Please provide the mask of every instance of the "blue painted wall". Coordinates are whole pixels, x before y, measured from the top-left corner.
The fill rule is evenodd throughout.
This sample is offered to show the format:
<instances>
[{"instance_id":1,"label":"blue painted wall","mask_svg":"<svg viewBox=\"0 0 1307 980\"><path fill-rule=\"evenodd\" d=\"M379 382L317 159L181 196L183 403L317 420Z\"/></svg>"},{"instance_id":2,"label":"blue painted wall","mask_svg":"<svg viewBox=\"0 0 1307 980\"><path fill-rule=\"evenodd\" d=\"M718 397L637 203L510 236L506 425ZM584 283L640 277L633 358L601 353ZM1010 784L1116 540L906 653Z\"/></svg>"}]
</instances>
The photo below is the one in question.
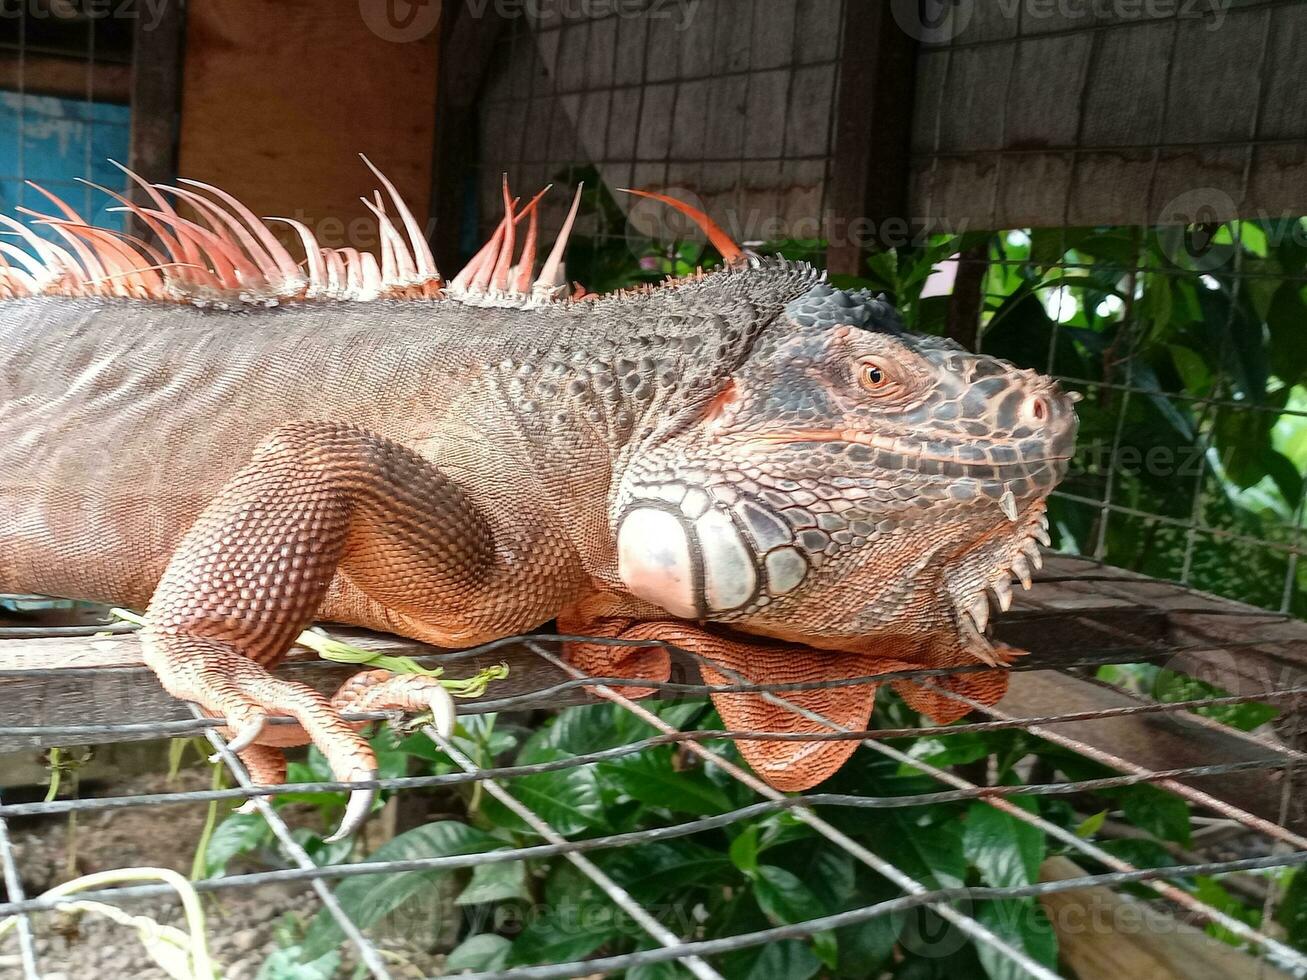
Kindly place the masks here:
<instances>
[{"instance_id":1,"label":"blue painted wall","mask_svg":"<svg viewBox=\"0 0 1307 980\"><path fill-rule=\"evenodd\" d=\"M120 230L124 225L122 214L105 212L114 203L104 195L75 181L81 176L121 192L126 178L108 162L110 158L125 162L128 154L131 110L129 106L0 91L0 211L12 217L17 204L50 214L54 206L40 194L23 184L24 177L37 182L59 196L95 224Z\"/></svg>"}]
</instances>

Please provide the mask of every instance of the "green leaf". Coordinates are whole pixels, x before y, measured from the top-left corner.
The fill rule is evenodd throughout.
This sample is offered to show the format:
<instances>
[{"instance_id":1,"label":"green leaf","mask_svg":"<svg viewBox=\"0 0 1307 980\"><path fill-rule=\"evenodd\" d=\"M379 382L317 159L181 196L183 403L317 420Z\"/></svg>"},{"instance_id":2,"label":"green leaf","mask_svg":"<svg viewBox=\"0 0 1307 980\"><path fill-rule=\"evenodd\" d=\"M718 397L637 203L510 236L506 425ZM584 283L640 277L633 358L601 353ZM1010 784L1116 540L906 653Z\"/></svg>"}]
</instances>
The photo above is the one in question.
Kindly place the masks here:
<instances>
[{"instance_id":1,"label":"green leaf","mask_svg":"<svg viewBox=\"0 0 1307 980\"><path fill-rule=\"evenodd\" d=\"M739 870L747 874L751 874L758 870L759 838L759 832L757 826L751 825L744 828L731 843L729 850L729 855L732 862Z\"/></svg>"},{"instance_id":2,"label":"green leaf","mask_svg":"<svg viewBox=\"0 0 1307 980\"><path fill-rule=\"evenodd\" d=\"M276 950L265 960L256 976L256 980L332 980L337 977L340 964L340 954L333 950L323 956L308 962L303 961L303 950L298 946L291 946Z\"/></svg>"},{"instance_id":3,"label":"green leaf","mask_svg":"<svg viewBox=\"0 0 1307 980\"><path fill-rule=\"evenodd\" d=\"M321 835L307 828L295 828L292 832L292 836L303 848L316 865L321 866L348 862L356 841L349 837L328 844Z\"/></svg>"},{"instance_id":4,"label":"green leaf","mask_svg":"<svg viewBox=\"0 0 1307 980\"><path fill-rule=\"evenodd\" d=\"M656 713L661 719L676 728L681 729L698 716L705 713L708 708L706 701L690 699L678 701L644 702L645 706Z\"/></svg>"},{"instance_id":5,"label":"green leaf","mask_svg":"<svg viewBox=\"0 0 1307 980\"><path fill-rule=\"evenodd\" d=\"M615 906L606 906L597 900L593 903L569 905L544 911L530 921L513 941L505 966L564 962L584 958L607 942L623 937L628 931L621 912Z\"/></svg>"},{"instance_id":6,"label":"green leaf","mask_svg":"<svg viewBox=\"0 0 1307 980\"><path fill-rule=\"evenodd\" d=\"M1241 488L1251 487L1268 474L1267 460L1272 451L1271 432L1278 415L1272 412L1228 409L1220 413L1214 428L1220 456L1226 475Z\"/></svg>"},{"instance_id":7,"label":"green leaf","mask_svg":"<svg viewBox=\"0 0 1307 980\"><path fill-rule=\"evenodd\" d=\"M451 973L467 970L480 971L497 971L502 969L506 964L512 943L508 938L487 932L469 937L447 955L444 972Z\"/></svg>"},{"instance_id":8,"label":"green leaf","mask_svg":"<svg viewBox=\"0 0 1307 980\"><path fill-rule=\"evenodd\" d=\"M469 883L458 896L455 904L462 905L486 904L512 898L530 899L531 895L527 885L527 867L521 860L480 865L475 867Z\"/></svg>"},{"instance_id":9,"label":"green leaf","mask_svg":"<svg viewBox=\"0 0 1307 980\"><path fill-rule=\"evenodd\" d=\"M681 839L646 844L637 849L612 851L599 859L602 868L642 902L647 904L659 901L669 894L685 895L685 890L701 884L726 884L738 881L731 863L720 850L708 848L689 840Z\"/></svg>"},{"instance_id":10,"label":"green leaf","mask_svg":"<svg viewBox=\"0 0 1307 980\"><path fill-rule=\"evenodd\" d=\"M1200 355L1188 347L1177 344L1170 344L1167 348L1171 355L1172 362L1187 391L1196 394L1206 393L1209 389L1211 374L1207 365Z\"/></svg>"},{"instance_id":11,"label":"green leaf","mask_svg":"<svg viewBox=\"0 0 1307 980\"><path fill-rule=\"evenodd\" d=\"M517 761L522 765L557 758L561 755L574 756L622 746L658 734L655 729L631 713L619 709L613 705L605 704L566 708L558 714L551 724L531 735L523 746Z\"/></svg>"},{"instance_id":12,"label":"green leaf","mask_svg":"<svg viewBox=\"0 0 1307 980\"><path fill-rule=\"evenodd\" d=\"M556 863L545 885L543 901L531 907L532 916L513 942L507 965L531 965L584 958L607 942L643 935L620 909L607 898L597 885L570 863Z\"/></svg>"},{"instance_id":13,"label":"green leaf","mask_svg":"<svg viewBox=\"0 0 1307 980\"><path fill-rule=\"evenodd\" d=\"M1307 950L1307 875L1301 867L1292 872L1289 882L1283 893L1275 916L1276 920L1285 930L1285 940L1296 949L1302 951Z\"/></svg>"},{"instance_id":14,"label":"green leaf","mask_svg":"<svg viewBox=\"0 0 1307 980\"><path fill-rule=\"evenodd\" d=\"M696 816L715 815L731 809L731 802L722 790L708 780L702 769L676 771L673 766L674 750L672 746L659 746L613 762L601 763L598 768L602 779L615 785L623 792L642 803Z\"/></svg>"},{"instance_id":15,"label":"green leaf","mask_svg":"<svg viewBox=\"0 0 1307 980\"><path fill-rule=\"evenodd\" d=\"M978 869L985 884L996 887L1008 887L1029 884L1037 880L1039 867L1044 855L1044 836L1040 830L983 802L975 802L968 808L963 835L963 846L965 855Z\"/></svg>"},{"instance_id":16,"label":"green leaf","mask_svg":"<svg viewBox=\"0 0 1307 980\"><path fill-rule=\"evenodd\" d=\"M956 735L916 739L908 752L911 757L938 767L968 764L987 757L991 751L989 743L982 735L961 733Z\"/></svg>"},{"instance_id":17,"label":"green leaf","mask_svg":"<svg viewBox=\"0 0 1307 980\"><path fill-rule=\"evenodd\" d=\"M1159 838L1188 846L1190 842L1190 813L1188 804L1176 794L1145 784L1129 787L1121 793L1123 809L1129 821Z\"/></svg>"},{"instance_id":18,"label":"green leaf","mask_svg":"<svg viewBox=\"0 0 1307 980\"><path fill-rule=\"evenodd\" d=\"M1172 319L1173 305L1170 277L1162 274L1143 277L1147 288L1136 307L1137 314L1141 319L1153 321L1150 334L1152 338L1164 338Z\"/></svg>"},{"instance_id":19,"label":"green leaf","mask_svg":"<svg viewBox=\"0 0 1307 980\"><path fill-rule=\"evenodd\" d=\"M926 823L921 819L934 808L919 807L908 810L895 810L884 820L879 832L867 841L876 852L921 882L946 888L962 886L966 873L966 867L960 822L954 819L936 824ZM945 810L949 815L957 811Z\"/></svg>"},{"instance_id":20,"label":"green leaf","mask_svg":"<svg viewBox=\"0 0 1307 980\"><path fill-rule=\"evenodd\" d=\"M988 901L980 904L976 918L992 931L1029 955L1033 960L1055 972L1057 965L1057 938L1039 903L1033 899L1017 900ZM976 944L976 952L990 980L1025 980L1031 976L1030 972L986 944Z\"/></svg>"},{"instance_id":21,"label":"green leaf","mask_svg":"<svg viewBox=\"0 0 1307 980\"><path fill-rule=\"evenodd\" d=\"M603 809L598 779L593 766L583 766L562 770L535 774L514 779L511 788L512 795L565 836L572 836L589 828L602 825ZM487 796L482 803L483 814L495 825L526 833L536 833L498 800ZM549 761L560 758L570 758L569 754L553 748L541 748L533 757L532 762Z\"/></svg>"},{"instance_id":22,"label":"green leaf","mask_svg":"<svg viewBox=\"0 0 1307 980\"><path fill-rule=\"evenodd\" d=\"M822 964L805 943L794 940L786 940L740 951L722 959L722 973L730 980L810 980L821 968Z\"/></svg>"},{"instance_id":23,"label":"green leaf","mask_svg":"<svg viewBox=\"0 0 1307 980\"><path fill-rule=\"evenodd\" d=\"M764 914L775 924L792 924L823 916L828 912L810 889L794 873L773 865L760 865L754 878L754 896ZM825 931L812 935L813 948L819 958L828 966L834 966L838 957L834 932Z\"/></svg>"},{"instance_id":24,"label":"green leaf","mask_svg":"<svg viewBox=\"0 0 1307 980\"><path fill-rule=\"evenodd\" d=\"M1091 838L1100 830L1106 819L1108 812L1107 810L1103 810L1086 818L1076 826L1075 831L1077 836L1087 839Z\"/></svg>"},{"instance_id":25,"label":"green leaf","mask_svg":"<svg viewBox=\"0 0 1307 980\"><path fill-rule=\"evenodd\" d=\"M446 872L439 870L417 870L346 878L335 891L343 911L362 928L369 927L414 895L433 887ZM368 862L402 860L484 852L503 847L503 842L480 830L456 821L440 821L411 830L394 838L369 856ZM304 955L310 960L320 957L338 944L343 937L334 920L324 908L312 921L304 942Z\"/></svg>"},{"instance_id":26,"label":"green leaf","mask_svg":"<svg viewBox=\"0 0 1307 980\"><path fill-rule=\"evenodd\" d=\"M1037 265L1051 267L1057 264L1061 259L1065 252L1067 241L1064 229L1032 229L1030 233L1029 260Z\"/></svg>"},{"instance_id":27,"label":"green leaf","mask_svg":"<svg viewBox=\"0 0 1307 980\"><path fill-rule=\"evenodd\" d=\"M408 775L408 754L402 749L399 738L389 726L384 726L369 740L376 754L378 762L378 773L376 778L383 779L400 778Z\"/></svg>"},{"instance_id":28,"label":"green leaf","mask_svg":"<svg viewBox=\"0 0 1307 980\"><path fill-rule=\"evenodd\" d=\"M247 814L232 813L215 828L205 852L204 867L205 878L213 878L225 873L228 862L238 854L254 850L268 843L272 838L272 832L263 817L259 813Z\"/></svg>"},{"instance_id":29,"label":"green leaf","mask_svg":"<svg viewBox=\"0 0 1307 980\"><path fill-rule=\"evenodd\" d=\"M814 844L805 857L800 876L806 881L824 907L829 911L842 910L854 907L857 888L856 871L852 855L831 845L823 839Z\"/></svg>"},{"instance_id":30,"label":"green leaf","mask_svg":"<svg viewBox=\"0 0 1307 980\"><path fill-rule=\"evenodd\" d=\"M760 865L755 880L755 896L762 911L775 924L794 923L822 916L827 912L809 888L794 874L782 868L772 865Z\"/></svg>"},{"instance_id":31,"label":"green leaf","mask_svg":"<svg viewBox=\"0 0 1307 980\"><path fill-rule=\"evenodd\" d=\"M1144 839L1118 839L1101 841L1098 846L1112 855L1141 868L1152 868L1169 867L1175 865L1175 860L1168 851L1155 841Z\"/></svg>"},{"instance_id":32,"label":"green leaf","mask_svg":"<svg viewBox=\"0 0 1307 980\"><path fill-rule=\"evenodd\" d=\"M1196 897L1201 901L1225 913L1233 918L1256 928L1261 923L1261 913L1259 909L1249 907L1234 897L1214 878L1199 875L1195 881ZM1209 935L1233 946L1242 946L1244 941L1237 935L1218 923L1208 923L1205 930Z\"/></svg>"}]
</instances>

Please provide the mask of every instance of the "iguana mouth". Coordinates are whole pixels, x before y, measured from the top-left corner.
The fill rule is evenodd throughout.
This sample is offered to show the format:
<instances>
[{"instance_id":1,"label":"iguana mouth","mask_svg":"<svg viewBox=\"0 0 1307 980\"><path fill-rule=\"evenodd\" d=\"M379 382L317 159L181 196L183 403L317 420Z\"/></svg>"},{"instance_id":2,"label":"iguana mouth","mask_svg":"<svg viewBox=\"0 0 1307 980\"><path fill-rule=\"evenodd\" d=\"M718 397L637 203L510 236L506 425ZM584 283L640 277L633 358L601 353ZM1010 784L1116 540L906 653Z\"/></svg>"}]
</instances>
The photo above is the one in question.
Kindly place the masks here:
<instances>
[{"instance_id":1,"label":"iguana mouth","mask_svg":"<svg viewBox=\"0 0 1307 980\"><path fill-rule=\"evenodd\" d=\"M935 464L924 472L947 476L991 477L998 480L1032 475L1031 467L1066 462L1071 458L1069 454L1049 454L1026 458L1013 445L996 442L987 447L954 447L947 453L939 451L943 444L848 429L840 430L782 430L771 433L742 435L735 438L747 444L761 443L769 446L801 444L806 442L839 443L868 447L876 452L875 464L884 470L905 469L925 463ZM961 458L965 451L981 458Z\"/></svg>"}]
</instances>

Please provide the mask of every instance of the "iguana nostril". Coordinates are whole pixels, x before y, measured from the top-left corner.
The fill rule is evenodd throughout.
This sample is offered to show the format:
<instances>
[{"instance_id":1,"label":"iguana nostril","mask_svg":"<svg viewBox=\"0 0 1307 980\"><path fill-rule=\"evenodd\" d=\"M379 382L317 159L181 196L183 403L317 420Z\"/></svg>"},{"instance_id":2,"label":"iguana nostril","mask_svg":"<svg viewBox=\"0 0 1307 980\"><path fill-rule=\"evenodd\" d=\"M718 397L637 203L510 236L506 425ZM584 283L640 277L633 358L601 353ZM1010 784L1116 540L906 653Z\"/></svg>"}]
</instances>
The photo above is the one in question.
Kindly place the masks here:
<instances>
[{"instance_id":1,"label":"iguana nostril","mask_svg":"<svg viewBox=\"0 0 1307 980\"><path fill-rule=\"evenodd\" d=\"M1052 412L1049 401L1044 395L1035 395L1028 398L1024 406L1024 411L1027 418L1032 421L1040 424L1045 423L1051 418Z\"/></svg>"}]
</instances>

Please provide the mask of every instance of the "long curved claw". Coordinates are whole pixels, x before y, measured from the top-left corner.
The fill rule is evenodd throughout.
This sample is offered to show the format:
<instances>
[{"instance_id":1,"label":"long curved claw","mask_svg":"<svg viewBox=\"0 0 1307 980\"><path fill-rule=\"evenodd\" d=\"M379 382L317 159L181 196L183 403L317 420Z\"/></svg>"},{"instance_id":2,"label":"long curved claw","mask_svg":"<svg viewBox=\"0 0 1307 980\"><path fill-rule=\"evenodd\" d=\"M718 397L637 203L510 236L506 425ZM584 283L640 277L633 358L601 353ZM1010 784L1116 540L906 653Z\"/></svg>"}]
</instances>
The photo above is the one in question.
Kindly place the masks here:
<instances>
[{"instance_id":1,"label":"long curved claw","mask_svg":"<svg viewBox=\"0 0 1307 980\"><path fill-rule=\"evenodd\" d=\"M256 798L250 798L232 811L237 814L244 815L249 815L257 812Z\"/></svg>"},{"instance_id":2,"label":"long curved claw","mask_svg":"<svg viewBox=\"0 0 1307 980\"><path fill-rule=\"evenodd\" d=\"M262 733L268 718L266 713L260 712L254 715L237 730L235 736L228 743L228 749L234 753L239 753L254 743ZM221 760L221 753L215 753L208 758L211 763L215 763Z\"/></svg>"},{"instance_id":3,"label":"long curved claw","mask_svg":"<svg viewBox=\"0 0 1307 980\"><path fill-rule=\"evenodd\" d=\"M431 690L428 696L428 702L432 715L432 723L435 730L442 738L448 738L453 732L456 719L456 708L452 697L443 686L437 686Z\"/></svg>"},{"instance_id":4,"label":"long curved claw","mask_svg":"<svg viewBox=\"0 0 1307 980\"><path fill-rule=\"evenodd\" d=\"M329 837L324 838L324 843L333 843L352 835L359 830L371 812L378 790L372 786L351 791L344 816L338 830ZM361 770L351 774L349 782L361 779L371 780L377 778L377 770Z\"/></svg>"}]
</instances>

